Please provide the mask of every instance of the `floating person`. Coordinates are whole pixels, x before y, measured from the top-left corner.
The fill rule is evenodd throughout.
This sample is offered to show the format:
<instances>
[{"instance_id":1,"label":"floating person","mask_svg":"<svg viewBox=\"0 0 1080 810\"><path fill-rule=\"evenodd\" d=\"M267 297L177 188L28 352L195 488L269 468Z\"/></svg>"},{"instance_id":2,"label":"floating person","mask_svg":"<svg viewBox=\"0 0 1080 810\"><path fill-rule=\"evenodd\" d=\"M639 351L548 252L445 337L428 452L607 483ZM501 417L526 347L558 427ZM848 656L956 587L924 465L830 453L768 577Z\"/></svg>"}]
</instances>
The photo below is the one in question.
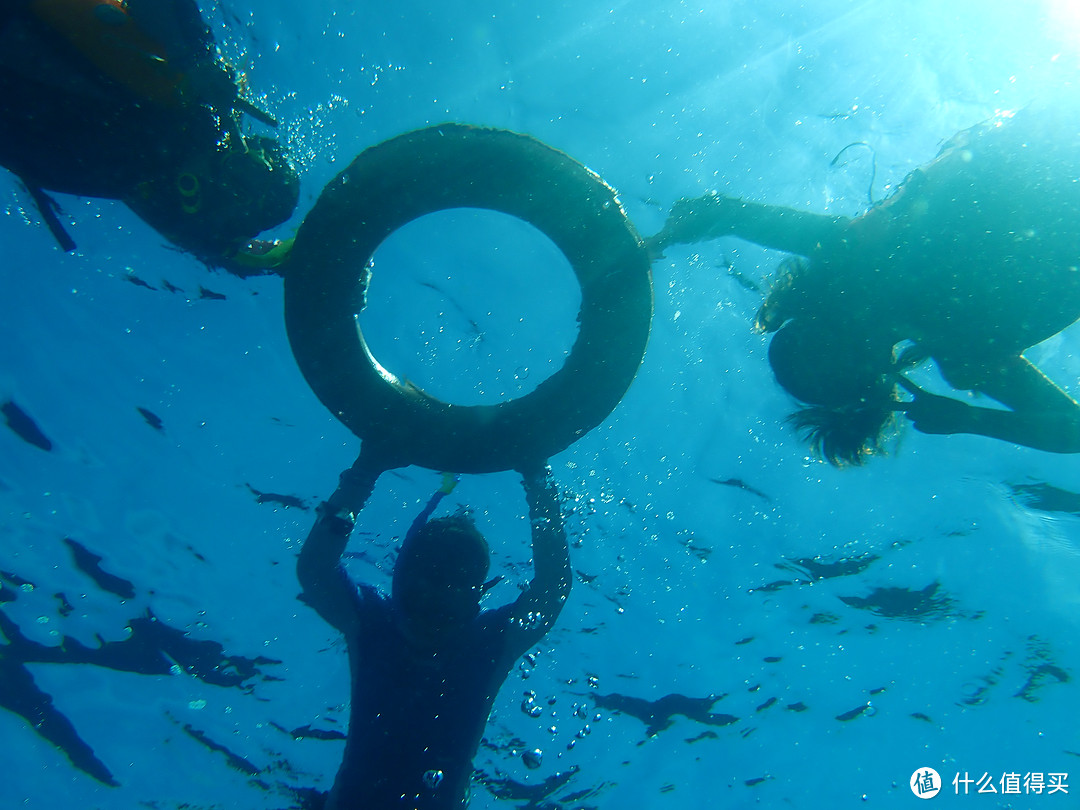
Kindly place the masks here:
<instances>
[{"instance_id":1,"label":"floating person","mask_svg":"<svg viewBox=\"0 0 1080 810\"><path fill-rule=\"evenodd\" d=\"M1075 105L1040 104L994 117L953 137L932 162L912 172L892 196L852 219L753 203L718 194L676 201L661 232L647 241L654 257L670 246L731 235L796 255L783 261L756 319L756 328L772 334L768 360L780 385L805 406L790 418L822 456L835 465L857 464L882 451L901 413L921 432L931 434L976 434L1059 454L1080 452L1080 405L1023 356L1028 349L1065 329L1080 316L1080 111ZM932 358L945 382L955 390L986 395L1007 409L977 406L923 389L906 372Z\"/></svg>"},{"instance_id":2,"label":"floating person","mask_svg":"<svg viewBox=\"0 0 1080 810\"><path fill-rule=\"evenodd\" d=\"M318 508L319 515L298 557L298 575L303 591L301 599L346 638L351 674L351 713L344 757L325 808L404 808L422 810L465 807L476 753L494 700L514 661L540 640L555 622L569 594L571 579L568 548L555 484L545 463L521 470L531 523L534 578L514 603L481 612L480 597L495 581L485 582L489 566L489 545L467 514L428 519L453 484L446 481L414 522L403 542L394 570L390 597L367 585L354 586L339 563L360 509L364 506L380 473L390 467L363 455L342 475L336 492Z\"/></svg>"},{"instance_id":3,"label":"floating person","mask_svg":"<svg viewBox=\"0 0 1080 810\"><path fill-rule=\"evenodd\" d=\"M64 229L48 191L119 200L176 246L208 264L245 276L269 271L277 254L272 243L252 241L258 234L289 219L298 203L298 175L279 143L270 137L241 134L240 120L243 113L271 126L277 123L244 97L234 71L224 62L193 0L24 0L5 3L0 13L0 163L18 177L29 192L50 231L65 250L75 250L75 242Z\"/></svg>"}]
</instances>

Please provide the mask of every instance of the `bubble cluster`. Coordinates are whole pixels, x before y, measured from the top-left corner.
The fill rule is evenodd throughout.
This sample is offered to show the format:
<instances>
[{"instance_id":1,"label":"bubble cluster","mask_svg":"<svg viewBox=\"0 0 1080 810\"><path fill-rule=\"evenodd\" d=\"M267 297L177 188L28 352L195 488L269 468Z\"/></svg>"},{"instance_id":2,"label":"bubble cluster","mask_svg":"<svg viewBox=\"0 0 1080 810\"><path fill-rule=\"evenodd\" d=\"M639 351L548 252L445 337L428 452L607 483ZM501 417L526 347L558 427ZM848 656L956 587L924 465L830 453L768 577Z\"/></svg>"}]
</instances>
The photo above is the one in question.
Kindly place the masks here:
<instances>
[{"instance_id":1,"label":"bubble cluster","mask_svg":"<svg viewBox=\"0 0 1080 810\"><path fill-rule=\"evenodd\" d=\"M536 693L530 690L524 691L524 697L521 706L522 712L533 718L539 717L543 712L542 707L536 703Z\"/></svg>"}]
</instances>

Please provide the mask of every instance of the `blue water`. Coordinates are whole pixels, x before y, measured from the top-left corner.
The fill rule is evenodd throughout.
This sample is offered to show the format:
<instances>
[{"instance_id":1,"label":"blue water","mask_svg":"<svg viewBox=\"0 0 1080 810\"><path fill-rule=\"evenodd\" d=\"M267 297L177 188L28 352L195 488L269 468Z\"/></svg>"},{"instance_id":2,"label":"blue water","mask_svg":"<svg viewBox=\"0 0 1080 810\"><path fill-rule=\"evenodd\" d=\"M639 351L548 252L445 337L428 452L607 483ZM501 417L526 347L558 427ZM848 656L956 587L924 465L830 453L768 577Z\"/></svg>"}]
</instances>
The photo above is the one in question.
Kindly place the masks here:
<instances>
[{"instance_id":1,"label":"blue water","mask_svg":"<svg viewBox=\"0 0 1080 810\"><path fill-rule=\"evenodd\" d=\"M916 767L979 776L1077 770L1077 731L1078 507L1047 493L1080 491L1076 461L977 437L904 434L889 456L860 469L836 470L813 459L783 419L793 406L768 372L764 338L749 329L760 298L723 269L761 282L783 256L731 238L673 250L653 267L657 314L643 368L616 412L551 464L565 495L577 581L556 629L505 684L475 763L489 778L474 785L473 807L903 807L917 803L907 784ZM299 806L298 790L330 788L343 743L289 732L345 730L348 662L335 634L297 599L294 559L321 500L360 445L318 402L295 366L283 328L281 280L218 275L173 250L118 204L61 197L79 253L61 254L10 176L0 178L0 399L17 403L53 443L49 453L0 428L1 608L27 639L49 647L123 642L148 610L165 626L257 663L255 673L230 686L165 656L165 674L139 674L90 663L27 663L26 669L120 784L109 788L80 770L14 712L0 712L0 808L282 808ZM517 129L569 153L612 183L642 233L657 231L672 200L714 189L757 200L850 216L867 205L870 150L853 150L846 165L829 164L848 143L866 141L877 160L871 195L877 200L956 131L1078 79L1080 19L1068 2L616 2L365 2L203 4L225 48L281 122L303 171L300 211L278 234L290 235L325 184L364 148L411 129L449 120ZM464 219L423 224L377 257L370 327L379 357L396 373L458 402L490 402L526 391L558 364L573 339L576 290L569 270L541 239L512 221ZM507 602L529 576L527 523L515 475L466 476L449 501L471 506L506 578L487 598ZM382 479L349 550L351 573L386 585L394 543L439 481L435 473L414 468ZM710 711L739 718L725 726L677 715L660 731L612 705L610 696L717 698ZM1053 378L1076 393L1080 334L1072 328L1031 353ZM1069 795L955 795L949 783L937 802L990 807L1064 807ZM77 566L67 537L101 558L100 568L134 587L108 590ZM879 598L890 588L927 597L925 615L889 615ZM536 719L519 709L527 689L545 709ZM540 768L526 768L521 752L542 749ZM257 492L300 498L290 508ZM161 418L156 430L137 408Z\"/></svg>"}]
</instances>

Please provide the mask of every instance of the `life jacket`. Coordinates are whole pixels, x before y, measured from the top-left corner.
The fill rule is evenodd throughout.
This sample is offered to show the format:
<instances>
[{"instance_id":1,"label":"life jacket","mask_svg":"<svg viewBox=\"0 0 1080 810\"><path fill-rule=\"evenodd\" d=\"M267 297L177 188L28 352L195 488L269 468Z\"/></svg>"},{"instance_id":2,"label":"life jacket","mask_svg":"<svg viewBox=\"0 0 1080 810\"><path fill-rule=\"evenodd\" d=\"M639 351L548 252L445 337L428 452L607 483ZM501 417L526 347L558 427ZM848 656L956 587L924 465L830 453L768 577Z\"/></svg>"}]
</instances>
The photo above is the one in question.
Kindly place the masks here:
<instances>
[{"instance_id":1,"label":"life jacket","mask_svg":"<svg viewBox=\"0 0 1080 810\"><path fill-rule=\"evenodd\" d=\"M162 46L138 28L122 2L115 0L30 0L28 7L32 14L66 40L105 75L127 88L138 97L169 107L181 107L184 101L182 91L183 75L169 64L168 55Z\"/></svg>"}]
</instances>

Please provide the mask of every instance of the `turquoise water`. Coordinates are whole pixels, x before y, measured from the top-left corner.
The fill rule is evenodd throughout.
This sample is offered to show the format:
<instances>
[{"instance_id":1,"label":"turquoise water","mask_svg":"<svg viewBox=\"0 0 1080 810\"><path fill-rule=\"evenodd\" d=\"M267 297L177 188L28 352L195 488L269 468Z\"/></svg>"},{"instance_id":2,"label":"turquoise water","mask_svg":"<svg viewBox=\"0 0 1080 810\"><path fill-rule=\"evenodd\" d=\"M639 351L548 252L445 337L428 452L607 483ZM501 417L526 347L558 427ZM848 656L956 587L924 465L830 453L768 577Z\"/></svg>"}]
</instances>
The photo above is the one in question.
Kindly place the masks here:
<instances>
[{"instance_id":1,"label":"turquoise water","mask_svg":"<svg viewBox=\"0 0 1080 810\"><path fill-rule=\"evenodd\" d=\"M783 419L793 406L770 376L764 338L749 329L761 296L733 276L761 284L783 256L729 238L672 250L653 266L656 312L646 358L626 398L604 424L551 462L566 499L576 585L554 632L506 681L477 758L472 807L901 807L918 803L907 784L915 768L935 767L947 782L937 802L1002 807L1066 806L1068 795L1003 795L1002 774L1068 773L1080 755L1076 729L1079 474L1074 460L970 436L902 435L890 456L850 471L815 462ZM5 175L0 233L0 400L15 403L52 443L49 451L0 429L0 598L6 639L36 653L0 674L5 691L28 673L119 785L106 787L11 711L0 712L1 808L289 808L333 783L347 717L347 660L336 635L296 599L295 556L322 500L360 445L320 404L295 366L284 331L281 280L218 275L176 251L116 203L60 197L80 252L61 254L14 182ZM342 3L266 3L204 4L204 13L257 94L278 117L303 171L300 211L277 235L290 236L325 184L365 148L413 128L450 121L516 129L567 152L609 181L642 234L656 232L673 200L714 189L760 201L851 216L882 196L956 131L1076 81L1080 19L1063 3L732 3L396 3L392 11ZM568 266L536 232L493 216L450 215L406 228L376 256L368 329L378 357L393 372L458 403L491 402L528 391L561 361L575 334L576 290ZM449 502L471 506L506 578L487 598L508 602L530 575L525 503L515 474L465 476ZM440 478L413 467L382 479L349 550L355 577L386 586L396 543ZM1078 334L1072 328L1030 353L1049 375L1076 394ZM994 776L997 795L954 796L953 775ZM520 708L528 690L544 710L535 718ZM522 753L542 749L540 767L527 768ZM123 671L128 650L145 671Z\"/></svg>"}]
</instances>

